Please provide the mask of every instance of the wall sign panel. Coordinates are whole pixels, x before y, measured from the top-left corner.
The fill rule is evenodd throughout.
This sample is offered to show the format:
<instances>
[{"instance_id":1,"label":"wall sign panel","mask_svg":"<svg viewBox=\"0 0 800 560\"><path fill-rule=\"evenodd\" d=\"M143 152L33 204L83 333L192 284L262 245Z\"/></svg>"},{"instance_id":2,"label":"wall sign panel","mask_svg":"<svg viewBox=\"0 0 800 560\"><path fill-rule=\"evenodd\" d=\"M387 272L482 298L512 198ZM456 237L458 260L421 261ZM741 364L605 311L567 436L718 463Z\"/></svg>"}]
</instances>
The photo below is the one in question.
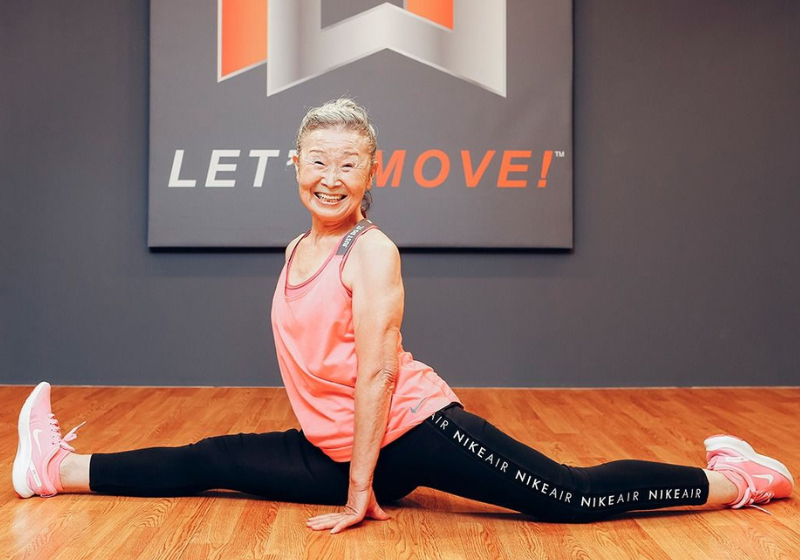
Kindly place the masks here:
<instances>
[{"instance_id":1,"label":"wall sign panel","mask_svg":"<svg viewBox=\"0 0 800 560\"><path fill-rule=\"evenodd\" d=\"M568 0L414 0L389 2L358 0L153 0L151 7L151 82L149 247L281 247L310 225L297 195L291 159L296 128L307 108L346 95L366 106L378 129L380 169L373 189L374 204L369 216L402 247L483 247L572 248L572 3Z\"/></svg>"}]
</instances>

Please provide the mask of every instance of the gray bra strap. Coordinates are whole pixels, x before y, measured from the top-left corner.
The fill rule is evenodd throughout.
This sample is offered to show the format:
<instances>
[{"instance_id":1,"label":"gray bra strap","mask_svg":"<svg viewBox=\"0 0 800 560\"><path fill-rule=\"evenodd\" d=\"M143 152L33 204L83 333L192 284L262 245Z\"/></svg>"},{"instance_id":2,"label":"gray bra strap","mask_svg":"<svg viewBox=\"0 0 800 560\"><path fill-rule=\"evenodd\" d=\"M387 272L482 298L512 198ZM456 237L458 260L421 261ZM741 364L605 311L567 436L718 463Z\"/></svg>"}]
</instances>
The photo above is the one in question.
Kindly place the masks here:
<instances>
[{"instance_id":1,"label":"gray bra strap","mask_svg":"<svg viewBox=\"0 0 800 560\"><path fill-rule=\"evenodd\" d=\"M338 249L337 250L336 255L345 255L348 251L356 237L368 228L374 224L371 221L365 218L358 223L342 240Z\"/></svg>"}]
</instances>

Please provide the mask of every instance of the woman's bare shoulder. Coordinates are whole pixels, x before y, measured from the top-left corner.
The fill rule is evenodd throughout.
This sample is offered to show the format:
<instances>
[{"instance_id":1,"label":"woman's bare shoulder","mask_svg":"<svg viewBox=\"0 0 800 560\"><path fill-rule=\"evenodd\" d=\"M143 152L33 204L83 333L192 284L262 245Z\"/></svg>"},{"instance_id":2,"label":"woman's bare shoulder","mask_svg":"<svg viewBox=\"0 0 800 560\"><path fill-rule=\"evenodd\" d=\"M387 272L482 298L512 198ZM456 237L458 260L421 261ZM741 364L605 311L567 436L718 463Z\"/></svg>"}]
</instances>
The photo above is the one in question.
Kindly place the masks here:
<instances>
[{"instance_id":1,"label":"woman's bare shoulder","mask_svg":"<svg viewBox=\"0 0 800 560\"><path fill-rule=\"evenodd\" d=\"M353 268L361 277L370 281L385 282L396 282L400 277L401 262L399 250L391 239L384 233L377 229L371 229L363 234L353 248L351 258L354 262Z\"/></svg>"},{"instance_id":2,"label":"woman's bare shoulder","mask_svg":"<svg viewBox=\"0 0 800 560\"><path fill-rule=\"evenodd\" d=\"M392 260L397 259L399 262L399 252L393 241L383 232L377 228L373 228L363 233L360 240L353 248L354 256L357 255L359 259L378 259L382 261L387 259Z\"/></svg>"},{"instance_id":3,"label":"woman's bare shoulder","mask_svg":"<svg viewBox=\"0 0 800 560\"><path fill-rule=\"evenodd\" d=\"M342 280L346 288L352 292L355 284L360 280L374 286L399 283L400 279L400 257L398 249L391 239L384 233L377 229L370 229L359 236L358 240L354 245L342 272Z\"/></svg>"}]
</instances>

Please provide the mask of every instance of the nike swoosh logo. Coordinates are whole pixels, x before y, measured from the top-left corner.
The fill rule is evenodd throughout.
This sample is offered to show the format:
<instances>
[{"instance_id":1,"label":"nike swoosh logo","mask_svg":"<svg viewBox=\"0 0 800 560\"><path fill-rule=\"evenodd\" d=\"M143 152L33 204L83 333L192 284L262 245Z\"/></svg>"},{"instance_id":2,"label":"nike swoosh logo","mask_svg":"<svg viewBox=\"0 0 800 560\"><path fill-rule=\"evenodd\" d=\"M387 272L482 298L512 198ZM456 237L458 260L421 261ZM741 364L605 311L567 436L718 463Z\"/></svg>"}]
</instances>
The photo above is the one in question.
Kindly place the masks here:
<instances>
[{"instance_id":1,"label":"nike swoosh logo","mask_svg":"<svg viewBox=\"0 0 800 560\"><path fill-rule=\"evenodd\" d=\"M39 451L39 454L42 455L42 451L41 446L39 439L39 434L43 431L40 429L34 429L33 432L33 438Z\"/></svg>"},{"instance_id":2,"label":"nike swoosh logo","mask_svg":"<svg viewBox=\"0 0 800 560\"><path fill-rule=\"evenodd\" d=\"M416 407L411 407L410 409L412 413L416 414L420 408L421 406L428 397L426 396L420 401Z\"/></svg>"},{"instance_id":3,"label":"nike swoosh logo","mask_svg":"<svg viewBox=\"0 0 800 560\"><path fill-rule=\"evenodd\" d=\"M772 484L774 480L773 476L771 475L752 475L753 478L761 478L767 480L768 484Z\"/></svg>"}]
</instances>

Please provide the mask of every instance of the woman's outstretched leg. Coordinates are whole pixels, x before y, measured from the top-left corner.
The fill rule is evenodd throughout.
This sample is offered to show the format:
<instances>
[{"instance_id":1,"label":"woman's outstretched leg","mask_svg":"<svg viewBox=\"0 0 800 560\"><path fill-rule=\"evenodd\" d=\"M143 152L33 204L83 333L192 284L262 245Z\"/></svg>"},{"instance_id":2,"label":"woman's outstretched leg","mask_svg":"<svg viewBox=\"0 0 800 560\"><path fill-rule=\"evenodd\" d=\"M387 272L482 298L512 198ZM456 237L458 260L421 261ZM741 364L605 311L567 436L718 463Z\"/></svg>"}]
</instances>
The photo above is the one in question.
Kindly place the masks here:
<instances>
[{"instance_id":1,"label":"woman's outstretched leg","mask_svg":"<svg viewBox=\"0 0 800 560\"><path fill-rule=\"evenodd\" d=\"M333 461L312 445L296 429L283 432L227 435L206 438L196 443L178 447L157 447L108 454L98 453L92 455L90 466L90 486L92 491L105 494L137 496L177 496L192 495L209 489L225 489L249 493L275 500L308 503L341 504L346 502L348 482L348 469Z\"/></svg>"},{"instance_id":2,"label":"woman's outstretched leg","mask_svg":"<svg viewBox=\"0 0 800 560\"><path fill-rule=\"evenodd\" d=\"M62 439L58 423L50 409L50 385L42 382L31 394L22 409L19 421L19 444L13 470L14 488L20 496L26 498L34 495L49 496L64 492L96 492L110 494L138 496L172 496L189 495L209 489L230 489L254 494L276 500L312 503L342 504L346 502L348 482L347 464L336 463L311 444L296 430L259 434L240 434L207 438L197 443L179 447L161 447L107 454L77 455L68 443L76 437L74 429Z\"/></svg>"},{"instance_id":3,"label":"woman's outstretched leg","mask_svg":"<svg viewBox=\"0 0 800 560\"><path fill-rule=\"evenodd\" d=\"M517 510L547 521L582 522L597 520L627 511L679 506L728 505L735 507L774 497L786 497L791 491L791 476L779 462L749 452L742 445L740 450L731 449L733 439L709 440L717 449L709 449L710 470L643 461L623 460L586 468L572 467L555 462L533 449L509 437L481 418L454 406L435 414L416 430L418 441L409 441L416 452L403 455L421 459L417 484ZM401 470L414 471L406 466Z\"/></svg>"}]
</instances>

